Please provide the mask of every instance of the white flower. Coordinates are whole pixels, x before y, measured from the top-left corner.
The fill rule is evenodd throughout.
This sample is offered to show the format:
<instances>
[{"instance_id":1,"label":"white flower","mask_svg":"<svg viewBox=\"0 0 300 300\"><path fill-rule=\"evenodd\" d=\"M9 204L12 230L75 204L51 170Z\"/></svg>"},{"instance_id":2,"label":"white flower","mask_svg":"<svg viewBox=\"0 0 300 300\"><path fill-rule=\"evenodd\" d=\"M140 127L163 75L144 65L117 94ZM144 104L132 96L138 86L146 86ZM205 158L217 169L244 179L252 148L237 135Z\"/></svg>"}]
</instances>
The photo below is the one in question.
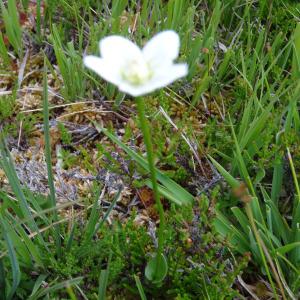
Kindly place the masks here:
<instances>
[{"instance_id":1,"label":"white flower","mask_svg":"<svg viewBox=\"0 0 300 300\"><path fill-rule=\"evenodd\" d=\"M180 44L179 37L174 31L168 30L155 35L141 50L136 44L125 38L120 36L111 36L104 38L100 41L100 51L101 57L91 56L84 57L84 64L106 80L116 85L121 91L134 96L138 96L149 93L157 89L167 85L179 78L187 75L188 69L187 64L181 63L175 65L174 60L178 57Z\"/></svg>"}]
</instances>

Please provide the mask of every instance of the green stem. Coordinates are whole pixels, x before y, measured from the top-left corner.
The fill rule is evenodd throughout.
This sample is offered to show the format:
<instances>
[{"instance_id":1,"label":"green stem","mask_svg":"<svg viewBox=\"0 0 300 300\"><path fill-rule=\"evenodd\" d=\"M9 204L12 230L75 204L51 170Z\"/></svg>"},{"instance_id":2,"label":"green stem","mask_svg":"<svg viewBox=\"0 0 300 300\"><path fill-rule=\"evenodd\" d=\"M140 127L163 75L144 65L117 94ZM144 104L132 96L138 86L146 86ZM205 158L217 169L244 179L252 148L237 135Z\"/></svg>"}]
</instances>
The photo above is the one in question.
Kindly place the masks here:
<instances>
[{"instance_id":1,"label":"green stem","mask_svg":"<svg viewBox=\"0 0 300 300\"><path fill-rule=\"evenodd\" d=\"M146 147L148 163L149 164L150 176L152 183L153 193L157 208L159 214L160 222L158 233L158 243L157 256L161 255L163 251L164 235L165 221L164 210L160 199L156 177L153 148L150 131L148 122L145 116L145 108L144 101L141 97L137 97L136 100L137 106L140 122L141 129L143 134L144 142Z\"/></svg>"}]
</instances>

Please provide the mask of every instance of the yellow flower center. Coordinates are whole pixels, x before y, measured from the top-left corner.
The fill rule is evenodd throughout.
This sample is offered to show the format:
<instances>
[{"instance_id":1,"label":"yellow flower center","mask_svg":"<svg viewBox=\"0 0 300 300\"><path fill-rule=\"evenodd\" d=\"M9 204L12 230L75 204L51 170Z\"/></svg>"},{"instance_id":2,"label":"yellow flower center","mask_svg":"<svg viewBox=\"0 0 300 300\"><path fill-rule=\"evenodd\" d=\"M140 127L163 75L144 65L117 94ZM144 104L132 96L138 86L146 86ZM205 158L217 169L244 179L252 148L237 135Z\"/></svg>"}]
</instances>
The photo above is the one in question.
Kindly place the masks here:
<instances>
[{"instance_id":1,"label":"yellow flower center","mask_svg":"<svg viewBox=\"0 0 300 300\"><path fill-rule=\"evenodd\" d=\"M129 82L134 85L139 85L143 84L149 80L152 76L152 72L148 64L145 62L141 60L134 60L125 65L125 66L122 70L122 75L123 79Z\"/></svg>"}]
</instances>

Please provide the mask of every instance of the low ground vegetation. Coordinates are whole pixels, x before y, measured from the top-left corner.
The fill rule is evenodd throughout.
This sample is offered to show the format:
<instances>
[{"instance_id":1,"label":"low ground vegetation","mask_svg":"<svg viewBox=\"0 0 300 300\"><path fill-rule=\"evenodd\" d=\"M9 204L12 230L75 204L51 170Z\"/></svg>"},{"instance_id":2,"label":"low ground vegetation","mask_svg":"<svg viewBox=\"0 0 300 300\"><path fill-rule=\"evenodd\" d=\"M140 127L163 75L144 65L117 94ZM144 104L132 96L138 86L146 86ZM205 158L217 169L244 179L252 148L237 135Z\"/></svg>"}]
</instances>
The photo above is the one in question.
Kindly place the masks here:
<instances>
[{"instance_id":1,"label":"low ground vegetation","mask_svg":"<svg viewBox=\"0 0 300 300\"><path fill-rule=\"evenodd\" d=\"M300 78L300 45L299 4L295 1L242 0L214 1L173 0L169 1L109 1L75 0L27 1L1 0L0 28L0 299L274 299L300 299L300 195L299 180L300 158L300 127L299 104ZM144 97L146 115L150 124L155 156L155 164L166 222L163 251L169 268L160 270L161 280L149 280L147 264L157 249L157 232L159 217L149 179L149 167L145 158L146 152L135 101L84 67L83 57L88 54L99 54L98 43L101 38L112 34L123 35L142 47L154 34L170 28L179 34L181 42L179 62L188 62L189 75L164 88Z\"/></svg>"}]
</instances>

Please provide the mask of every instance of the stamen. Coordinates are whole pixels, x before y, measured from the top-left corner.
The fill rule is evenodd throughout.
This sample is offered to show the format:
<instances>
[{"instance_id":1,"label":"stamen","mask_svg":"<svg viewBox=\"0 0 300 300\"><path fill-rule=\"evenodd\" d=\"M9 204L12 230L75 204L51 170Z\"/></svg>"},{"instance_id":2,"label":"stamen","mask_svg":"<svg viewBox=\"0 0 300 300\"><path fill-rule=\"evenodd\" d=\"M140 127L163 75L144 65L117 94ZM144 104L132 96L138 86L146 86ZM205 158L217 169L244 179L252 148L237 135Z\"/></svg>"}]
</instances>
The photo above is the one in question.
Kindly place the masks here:
<instances>
[{"instance_id":1,"label":"stamen","mask_svg":"<svg viewBox=\"0 0 300 300\"><path fill-rule=\"evenodd\" d=\"M124 79L134 85L139 85L143 84L149 80L152 76L152 72L148 64L145 62L141 60L135 60L130 62L123 68L121 72Z\"/></svg>"}]
</instances>

